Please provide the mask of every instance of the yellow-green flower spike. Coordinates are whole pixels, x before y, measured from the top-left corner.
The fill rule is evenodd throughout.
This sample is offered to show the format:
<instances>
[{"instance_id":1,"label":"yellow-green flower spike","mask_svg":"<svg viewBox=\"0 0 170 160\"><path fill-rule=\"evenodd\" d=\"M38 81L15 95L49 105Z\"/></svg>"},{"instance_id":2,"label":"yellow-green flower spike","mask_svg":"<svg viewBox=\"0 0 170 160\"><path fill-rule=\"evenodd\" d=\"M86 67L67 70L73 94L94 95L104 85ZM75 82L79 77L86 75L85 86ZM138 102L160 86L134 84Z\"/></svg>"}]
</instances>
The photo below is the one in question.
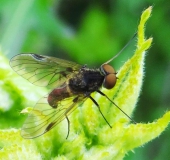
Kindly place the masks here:
<instances>
[{"instance_id":1,"label":"yellow-green flower spike","mask_svg":"<svg viewBox=\"0 0 170 160\"><path fill-rule=\"evenodd\" d=\"M32 142L34 141L28 140L23 139L20 135L20 130L13 129L9 129L7 130L0 130L0 145L1 143L0 158L2 160L11 160L9 159L22 160L41 160L41 155L38 151L36 147L35 143Z\"/></svg>"}]
</instances>

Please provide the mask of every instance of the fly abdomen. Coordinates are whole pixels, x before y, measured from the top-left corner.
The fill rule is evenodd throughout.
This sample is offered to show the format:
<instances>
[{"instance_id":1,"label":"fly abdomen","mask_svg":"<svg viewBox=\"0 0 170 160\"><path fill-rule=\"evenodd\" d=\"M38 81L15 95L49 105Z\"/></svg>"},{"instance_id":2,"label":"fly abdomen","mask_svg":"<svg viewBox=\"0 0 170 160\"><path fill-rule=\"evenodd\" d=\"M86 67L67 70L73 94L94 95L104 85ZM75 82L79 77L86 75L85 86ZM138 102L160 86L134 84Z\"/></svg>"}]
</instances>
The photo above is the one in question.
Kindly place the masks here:
<instances>
[{"instance_id":1,"label":"fly abdomen","mask_svg":"<svg viewBox=\"0 0 170 160\"><path fill-rule=\"evenodd\" d=\"M67 85L63 86L64 87L54 89L48 96L48 102L51 107L56 108L57 108L58 103L59 101L64 99L65 98L69 97L70 95L70 91Z\"/></svg>"}]
</instances>

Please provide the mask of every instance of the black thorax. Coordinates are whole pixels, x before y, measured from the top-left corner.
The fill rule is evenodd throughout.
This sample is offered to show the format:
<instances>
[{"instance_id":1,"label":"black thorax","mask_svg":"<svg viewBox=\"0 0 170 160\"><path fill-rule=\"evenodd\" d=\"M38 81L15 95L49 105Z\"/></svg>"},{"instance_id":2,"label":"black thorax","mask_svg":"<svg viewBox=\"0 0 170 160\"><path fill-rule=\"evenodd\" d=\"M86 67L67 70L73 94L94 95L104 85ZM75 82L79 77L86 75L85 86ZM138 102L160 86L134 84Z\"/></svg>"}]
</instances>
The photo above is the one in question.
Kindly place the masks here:
<instances>
[{"instance_id":1,"label":"black thorax","mask_svg":"<svg viewBox=\"0 0 170 160\"><path fill-rule=\"evenodd\" d=\"M97 90L101 87L102 83L103 83L104 77L100 72L99 69L91 69L87 68L83 68L69 80L69 86L72 92L75 93L91 93Z\"/></svg>"}]
</instances>

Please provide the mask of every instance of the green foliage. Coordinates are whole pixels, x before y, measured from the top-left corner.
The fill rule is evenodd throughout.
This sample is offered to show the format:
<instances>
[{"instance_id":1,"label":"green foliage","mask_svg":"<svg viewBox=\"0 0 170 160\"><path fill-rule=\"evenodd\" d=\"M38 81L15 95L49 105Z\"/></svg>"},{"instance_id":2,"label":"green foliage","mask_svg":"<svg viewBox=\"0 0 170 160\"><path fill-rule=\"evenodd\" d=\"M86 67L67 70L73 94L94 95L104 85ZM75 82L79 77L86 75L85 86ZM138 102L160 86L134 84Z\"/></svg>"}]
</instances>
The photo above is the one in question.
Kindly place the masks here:
<instances>
[{"instance_id":1,"label":"green foliage","mask_svg":"<svg viewBox=\"0 0 170 160\"><path fill-rule=\"evenodd\" d=\"M37 160L41 160L41 154L37 152L37 149L35 144L29 140L26 140L21 137L19 133L19 130L13 129L10 129L6 130L1 130L0 133L0 144L1 149L0 152L0 156L2 160L17 159L21 159L30 160L28 159Z\"/></svg>"},{"instance_id":2,"label":"green foliage","mask_svg":"<svg viewBox=\"0 0 170 160\"><path fill-rule=\"evenodd\" d=\"M102 112L108 120L112 127L111 129L103 119L96 106L89 100L85 101L85 103L70 115L71 126L69 138L65 139L67 132L67 124L65 120L57 126L53 130L42 136L36 139L28 140L23 139L19 134L20 129L0 129L0 145L1 146L0 155L1 159L10 159L11 157L14 159L80 159L122 159L128 151L132 150L137 147L142 146L146 143L159 136L166 128L170 120L170 112L165 113L163 117L152 123L144 124L145 123L130 124L128 118L117 108L105 98L95 92L92 96L97 100L101 107ZM142 85L143 76L144 60L146 51L150 46L153 38L145 39L144 30L145 24L151 13L151 6L143 12L138 29L138 35L137 48L133 57L126 62L121 68L118 73L118 78L116 86L111 90L101 89L109 97L124 111L129 115L131 115L136 105ZM1 116L0 120L1 124L1 128L7 128L11 127L16 128L23 123L21 118L23 115L17 116L13 113L16 108L22 108L22 106L28 106L29 107L22 112L29 112L29 108L32 104L36 97L43 95L44 91L42 88L36 88L22 79L12 72L8 65L7 61L0 52L0 66L1 75L0 79L1 89L3 92L3 98L4 100L6 95L11 101L7 101L7 104L1 104ZM9 123L5 123L5 117L8 122Z\"/></svg>"}]
</instances>

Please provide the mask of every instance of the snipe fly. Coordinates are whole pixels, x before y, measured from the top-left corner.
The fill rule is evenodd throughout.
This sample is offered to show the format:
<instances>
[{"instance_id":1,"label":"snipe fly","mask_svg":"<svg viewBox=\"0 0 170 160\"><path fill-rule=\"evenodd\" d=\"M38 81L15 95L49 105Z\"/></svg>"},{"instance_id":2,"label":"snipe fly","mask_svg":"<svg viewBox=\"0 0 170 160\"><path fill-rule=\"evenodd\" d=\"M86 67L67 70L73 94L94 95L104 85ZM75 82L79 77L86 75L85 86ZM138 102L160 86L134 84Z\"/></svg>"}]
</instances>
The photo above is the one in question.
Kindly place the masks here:
<instances>
[{"instance_id":1,"label":"snipe fly","mask_svg":"<svg viewBox=\"0 0 170 160\"><path fill-rule=\"evenodd\" d=\"M128 117L133 121L126 113L122 110L106 95L99 90L102 86L107 89L112 89L115 85L117 80L116 73L113 67L108 64L110 62L119 55L122 51L130 42L136 35L136 33L127 44L123 48L119 53L108 61L103 64L97 69L90 69L85 65L80 65L76 63L61 59L48 56L40 55L32 53L30 54L20 54L13 57L10 62L11 67L20 75L32 83L38 86L47 86L53 89L47 96L45 96L38 101L33 109L29 114L21 130L21 136L28 139L37 137L49 131L66 118L68 124L68 128L67 139L69 134L70 123L68 117L68 116L75 108L75 107L82 103L88 98L90 98L98 108L102 116L111 129L112 127L102 113L99 105L95 99L91 97L91 93L96 92L104 96L110 101L118 108Z\"/></svg>"}]
</instances>

